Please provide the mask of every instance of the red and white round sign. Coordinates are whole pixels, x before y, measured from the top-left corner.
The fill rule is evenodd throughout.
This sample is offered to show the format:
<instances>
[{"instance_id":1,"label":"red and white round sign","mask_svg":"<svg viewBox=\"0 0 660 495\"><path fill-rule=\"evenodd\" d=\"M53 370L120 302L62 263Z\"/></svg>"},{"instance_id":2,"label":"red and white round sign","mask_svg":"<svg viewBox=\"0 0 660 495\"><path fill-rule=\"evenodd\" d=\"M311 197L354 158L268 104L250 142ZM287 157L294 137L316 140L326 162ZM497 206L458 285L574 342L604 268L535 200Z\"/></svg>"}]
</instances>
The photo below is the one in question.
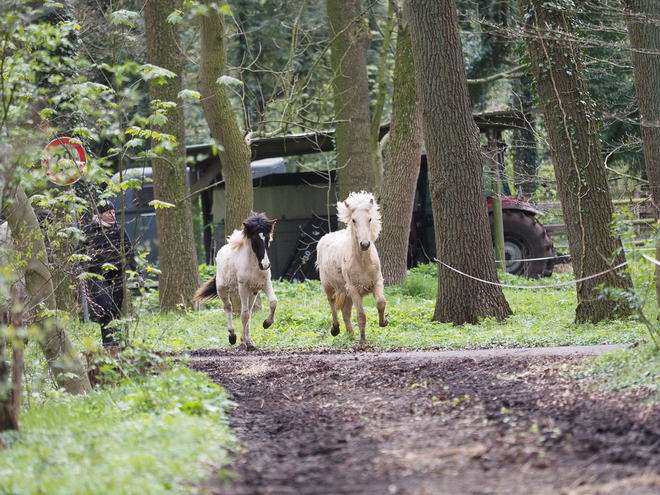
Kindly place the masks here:
<instances>
[{"instance_id":1,"label":"red and white round sign","mask_svg":"<svg viewBox=\"0 0 660 495\"><path fill-rule=\"evenodd\" d=\"M43 153L42 167L44 168L47 178L52 182L59 185L70 185L76 182L81 178L85 171L87 161L84 149L79 141L66 137L55 139L48 144Z\"/></svg>"}]
</instances>

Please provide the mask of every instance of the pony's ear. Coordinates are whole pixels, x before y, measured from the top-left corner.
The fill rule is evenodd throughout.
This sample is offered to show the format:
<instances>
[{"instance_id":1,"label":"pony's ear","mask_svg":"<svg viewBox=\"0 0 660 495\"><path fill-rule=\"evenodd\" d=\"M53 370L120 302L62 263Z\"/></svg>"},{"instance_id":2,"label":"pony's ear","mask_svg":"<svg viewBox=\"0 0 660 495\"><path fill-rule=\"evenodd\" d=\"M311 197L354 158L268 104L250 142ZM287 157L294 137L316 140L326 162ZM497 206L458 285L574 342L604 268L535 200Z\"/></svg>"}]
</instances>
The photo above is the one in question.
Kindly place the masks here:
<instances>
[{"instance_id":1,"label":"pony's ear","mask_svg":"<svg viewBox=\"0 0 660 495\"><path fill-rule=\"evenodd\" d=\"M271 234L273 233L277 219L274 219L269 221L271 226L271 231L270 229Z\"/></svg>"},{"instance_id":2,"label":"pony's ear","mask_svg":"<svg viewBox=\"0 0 660 495\"><path fill-rule=\"evenodd\" d=\"M347 201L345 201L343 202L347 209L348 207L349 209L349 203L348 205Z\"/></svg>"},{"instance_id":3,"label":"pony's ear","mask_svg":"<svg viewBox=\"0 0 660 495\"><path fill-rule=\"evenodd\" d=\"M374 202L374 198L372 197L370 201L371 204L375 203Z\"/></svg>"}]
</instances>

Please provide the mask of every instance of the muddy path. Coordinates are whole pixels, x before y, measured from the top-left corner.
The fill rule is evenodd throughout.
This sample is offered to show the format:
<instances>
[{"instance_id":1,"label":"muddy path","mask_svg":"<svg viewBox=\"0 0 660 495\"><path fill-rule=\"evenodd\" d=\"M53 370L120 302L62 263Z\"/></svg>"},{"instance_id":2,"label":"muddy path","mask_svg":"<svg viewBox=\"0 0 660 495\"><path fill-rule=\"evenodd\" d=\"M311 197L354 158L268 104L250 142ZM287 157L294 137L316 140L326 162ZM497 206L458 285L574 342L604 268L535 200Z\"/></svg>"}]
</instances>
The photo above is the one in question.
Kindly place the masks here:
<instances>
[{"instance_id":1,"label":"muddy path","mask_svg":"<svg viewBox=\"0 0 660 495\"><path fill-rule=\"evenodd\" d=\"M233 484L211 481L210 492L220 494L526 494L660 493L660 408L647 404L647 393L599 393L568 377L568 371L586 357L584 352L559 350L540 353L519 352L369 354L284 354L207 351L195 354L191 367L206 373L230 393L237 405L229 417L242 445L232 470Z\"/></svg>"}]
</instances>

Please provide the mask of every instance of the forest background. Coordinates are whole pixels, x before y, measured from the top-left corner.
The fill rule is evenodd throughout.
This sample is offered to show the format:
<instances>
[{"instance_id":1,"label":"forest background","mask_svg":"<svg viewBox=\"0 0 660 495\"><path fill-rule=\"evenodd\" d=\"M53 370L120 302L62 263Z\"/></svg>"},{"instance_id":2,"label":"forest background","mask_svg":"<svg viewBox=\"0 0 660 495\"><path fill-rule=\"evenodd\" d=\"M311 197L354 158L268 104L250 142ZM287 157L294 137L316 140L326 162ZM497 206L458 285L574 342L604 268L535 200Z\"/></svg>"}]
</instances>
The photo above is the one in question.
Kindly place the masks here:
<instances>
[{"instance_id":1,"label":"forest background","mask_svg":"<svg viewBox=\"0 0 660 495\"><path fill-rule=\"evenodd\" d=\"M213 142L223 163L223 181L236 199L228 201L227 228L238 226L252 207L248 141L253 138L336 129L337 151L334 157L323 156L305 167L339 170L339 198L348 191L365 188L379 192L385 214L396 212L409 223L409 211L388 206L388 194L401 194L387 181L401 177L394 164L413 170L424 144L437 180L453 176L470 178L472 187L454 192L476 213L453 215L463 220L438 224L440 251L449 263L489 281L497 280L491 243L483 209L482 161L470 114L514 108L532 116L529 128L506 133L507 161L515 192L535 200L557 199L561 182L583 184L608 205L600 233L618 241L607 248L605 269L619 264L629 227L613 218L611 200L647 197L654 191L653 167L659 156L645 154L642 129L658 127L650 112L640 115L636 86L640 79L635 53L658 58L657 13L650 2L547 2L471 1L445 2L428 18L420 2L328 2L75 2L60 4L13 1L2 6L2 206L17 248L10 249L11 262L3 263L3 289L14 324L3 325L3 384L11 384L9 369L23 362L19 352L29 336L40 344L57 384L74 393L91 389L86 372L65 330L73 328L67 315L76 312L75 267L81 260L74 252L80 229L99 202L137 183L129 178L110 185L109 176L136 166L153 165L158 227L164 255L157 268L161 282L158 309L190 311L190 299L200 280L193 222L194 203L185 185L186 145ZM567 124L568 151L597 145L599 182L578 170L576 179L559 167L562 144L553 143L552 98L543 97L544 73L556 69L574 80L581 98L567 92L567 100L580 102L590 134L576 140ZM483 290L444 274L432 277L437 286L432 321L462 324L504 319L512 313L500 289ZM628 274L586 287L577 284L575 321L596 323L635 314L653 338L657 329ZM41 151L52 138L68 134L82 142L90 157L86 174L72 189L49 185L40 167ZM582 252L585 264L574 266L577 278L600 272L601 265L589 265L589 242L598 236L583 233L586 222L567 222L582 229L567 240L572 254ZM60 266L50 264L33 208L49 208L58 214L46 237ZM557 50L570 49L569 63L544 65L534 45L539 39L541 48L556 44ZM649 46L633 50L629 28L636 23L656 30ZM457 315L457 300L474 297L475 290L483 292L486 305ZM14 289L17 265L24 274L30 298L26 305ZM452 217L451 196L435 191L434 209ZM531 35L526 26L547 13L546 30ZM392 121L393 132L379 142L380 124ZM460 235L479 217L476 238ZM433 32L456 34L434 45ZM447 150L459 158L451 170ZM445 239L460 256L452 260ZM654 247L654 234L649 232L646 245ZM123 324L130 326L136 317L128 314ZM643 283L644 290L654 290L654 282ZM16 381L5 390L21 390ZM443 55L440 60L427 59L423 56ZM454 100L463 103L452 114ZM590 216L578 207L573 214ZM455 143L467 143L456 152ZM353 95L358 80L364 83ZM653 76L653 62L646 69Z\"/></svg>"}]
</instances>

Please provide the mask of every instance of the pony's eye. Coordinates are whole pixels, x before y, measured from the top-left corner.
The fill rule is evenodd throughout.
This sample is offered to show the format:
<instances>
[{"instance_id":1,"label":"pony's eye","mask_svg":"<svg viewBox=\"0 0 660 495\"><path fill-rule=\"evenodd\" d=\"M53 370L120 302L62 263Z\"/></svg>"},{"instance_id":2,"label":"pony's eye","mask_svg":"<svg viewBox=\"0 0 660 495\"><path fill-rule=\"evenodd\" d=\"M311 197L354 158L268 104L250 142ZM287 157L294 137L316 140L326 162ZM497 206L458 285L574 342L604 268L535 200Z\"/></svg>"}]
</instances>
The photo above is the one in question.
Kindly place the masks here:
<instances>
[{"instance_id":1,"label":"pony's eye","mask_svg":"<svg viewBox=\"0 0 660 495\"><path fill-rule=\"evenodd\" d=\"M369 222L371 222L372 221L370 217Z\"/></svg>"},{"instance_id":2,"label":"pony's eye","mask_svg":"<svg viewBox=\"0 0 660 495\"><path fill-rule=\"evenodd\" d=\"M352 222L355 223L356 223L355 219L352 219Z\"/></svg>"}]
</instances>

